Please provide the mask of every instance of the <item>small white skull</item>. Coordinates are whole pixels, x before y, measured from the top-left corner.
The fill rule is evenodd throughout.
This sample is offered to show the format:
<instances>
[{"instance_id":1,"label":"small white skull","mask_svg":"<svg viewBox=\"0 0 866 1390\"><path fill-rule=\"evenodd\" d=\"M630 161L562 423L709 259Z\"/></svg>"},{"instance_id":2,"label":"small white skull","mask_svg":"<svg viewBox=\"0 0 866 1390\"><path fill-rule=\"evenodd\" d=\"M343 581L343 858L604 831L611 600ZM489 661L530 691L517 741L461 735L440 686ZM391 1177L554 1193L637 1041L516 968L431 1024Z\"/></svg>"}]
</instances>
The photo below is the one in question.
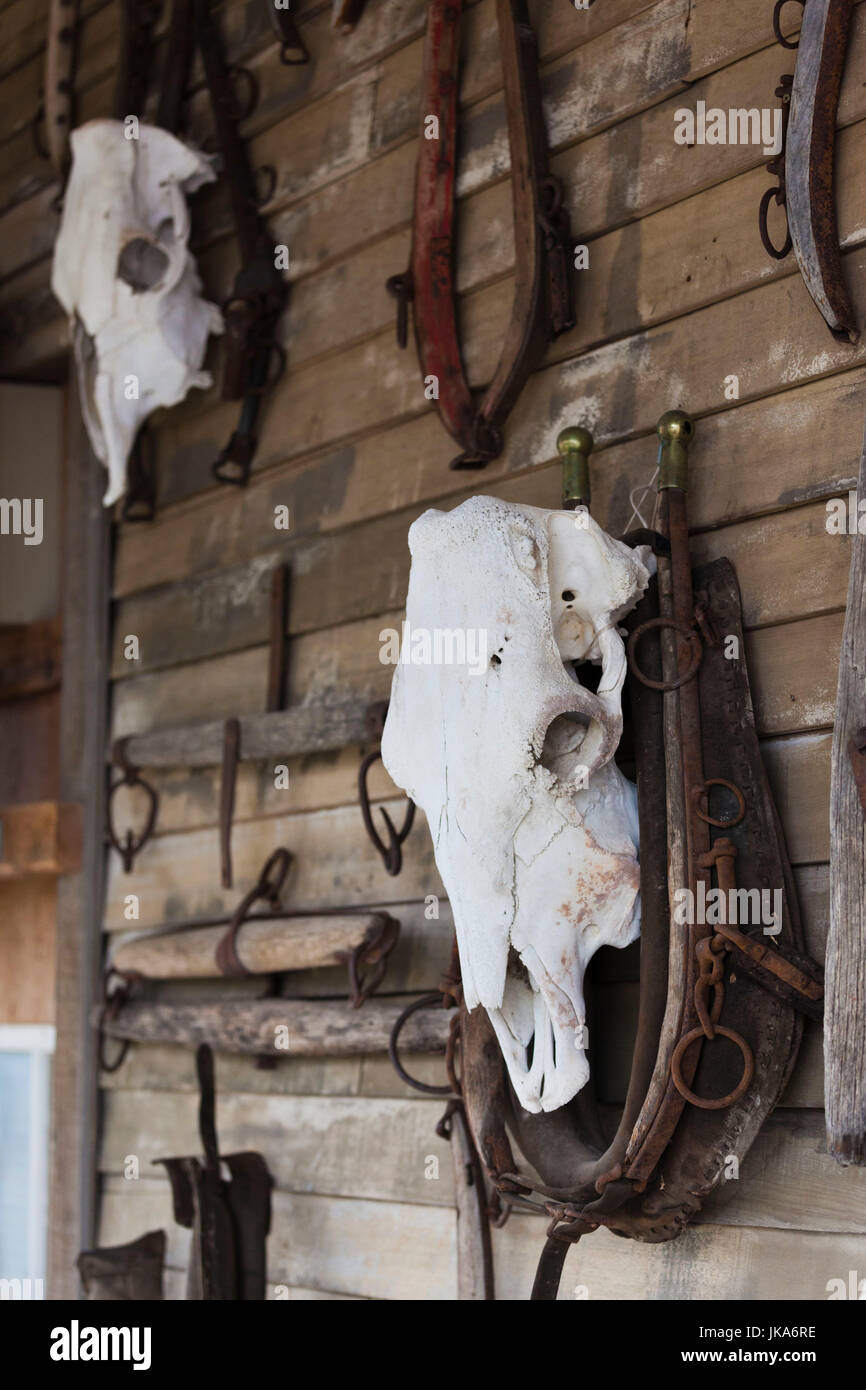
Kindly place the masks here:
<instances>
[{"instance_id":1,"label":"small white skull","mask_svg":"<svg viewBox=\"0 0 866 1390\"><path fill-rule=\"evenodd\" d=\"M467 1007L485 1006L493 1024L519 1101L528 1111L553 1110L569 1101L587 1081L583 971L600 945L625 946L639 935L640 915L636 790L611 761L622 732L621 691L627 663L617 623L637 602L649 579L646 552L636 553L604 533L587 513L555 512L476 496L448 513L428 510L408 532L412 561L406 623L413 630L484 631L488 660L481 674L455 665L419 664L402 656L395 673L381 751L389 775L425 812L434 842L436 861L452 905ZM602 663L598 693L581 685L570 663Z\"/></svg>"},{"instance_id":2,"label":"small white skull","mask_svg":"<svg viewBox=\"0 0 866 1390\"><path fill-rule=\"evenodd\" d=\"M186 196L215 177L209 160L165 130L139 123L137 138L129 138L123 122L105 119L88 122L71 134L72 163L54 255L51 287L71 319L84 416L93 450L109 471L105 505L112 503L124 492L127 460L139 427L155 408L179 403L191 387L209 388L212 376L201 369L209 334L223 331L220 311L201 297L201 283L187 245L190 227Z\"/></svg>"}]
</instances>

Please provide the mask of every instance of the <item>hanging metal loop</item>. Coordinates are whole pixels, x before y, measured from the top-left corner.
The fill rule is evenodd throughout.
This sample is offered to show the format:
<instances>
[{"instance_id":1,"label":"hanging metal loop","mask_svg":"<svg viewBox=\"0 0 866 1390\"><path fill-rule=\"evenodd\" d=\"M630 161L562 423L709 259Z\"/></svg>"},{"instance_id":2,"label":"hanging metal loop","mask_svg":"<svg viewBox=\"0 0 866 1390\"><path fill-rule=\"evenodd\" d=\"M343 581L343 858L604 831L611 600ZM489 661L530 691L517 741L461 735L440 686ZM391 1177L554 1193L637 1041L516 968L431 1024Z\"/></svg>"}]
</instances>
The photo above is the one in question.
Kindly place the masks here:
<instances>
[{"instance_id":1,"label":"hanging metal loop","mask_svg":"<svg viewBox=\"0 0 866 1390\"><path fill-rule=\"evenodd\" d=\"M796 50L799 45L799 40L792 41L784 37L781 31L781 13L787 3L791 2L800 4L801 8L805 8L805 0L777 0L773 10L772 23L775 40L783 47L790 50Z\"/></svg>"},{"instance_id":2,"label":"hanging metal loop","mask_svg":"<svg viewBox=\"0 0 866 1390\"><path fill-rule=\"evenodd\" d=\"M453 1092L451 1084L437 1086L417 1080L406 1071L398 1055L397 1047L400 1035L405 1024L415 1013L423 1009L432 1007L441 1008L445 1007L444 997L440 991L433 991L418 998L410 1003L401 1013L394 1024L389 1038L388 1051L391 1062L400 1078L409 1086L426 1094L451 1096Z\"/></svg>"},{"instance_id":3,"label":"hanging metal loop","mask_svg":"<svg viewBox=\"0 0 866 1390\"><path fill-rule=\"evenodd\" d=\"M112 756L115 763L121 770L121 776L112 783L109 789L106 811L106 833L109 842L121 857L125 873L131 872L137 855L152 835L158 813L159 799L156 790L140 776L139 769L129 762L126 755L128 738L122 738L115 743ZM144 827L137 838L129 828L122 839L117 835L113 820L113 804L116 793L123 787L139 787L144 790L149 802L149 808Z\"/></svg>"},{"instance_id":4,"label":"hanging metal loop","mask_svg":"<svg viewBox=\"0 0 866 1390\"><path fill-rule=\"evenodd\" d=\"M396 877L402 869L402 846L411 830L415 814L415 804L409 800L401 829L397 830L386 808L379 808L385 825L388 843L384 843L374 825L367 784L367 775L372 764L381 757L381 749L375 749L364 757L360 766L358 783L360 808L367 834L382 860L387 873Z\"/></svg>"},{"instance_id":5,"label":"hanging metal loop","mask_svg":"<svg viewBox=\"0 0 866 1390\"><path fill-rule=\"evenodd\" d=\"M106 1035L105 1024L117 1015L121 1008L128 1000L131 983L144 977L136 972L120 971L110 965L106 970L103 979L103 1001L97 1026L98 1038L98 1060L100 1068L108 1073L116 1072L125 1060L130 1044L129 1038L120 1040L117 1055L109 1061L105 1050ZM118 982L112 990L111 985L114 979Z\"/></svg>"},{"instance_id":6,"label":"hanging metal loop","mask_svg":"<svg viewBox=\"0 0 866 1390\"><path fill-rule=\"evenodd\" d=\"M363 941L348 956L348 963L351 1003L353 1008L359 1008L377 989L384 978L390 954L398 940L400 925L397 920L384 913Z\"/></svg>"},{"instance_id":7,"label":"hanging metal loop","mask_svg":"<svg viewBox=\"0 0 866 1390\"><path fill-rule=\"evenodd\" d=\"M274 851L267 860L256 883L238 905L226 931L216 947L215 960L221 972L228 976L245 976L251 973L238 957L236 949L236 937L254 903L265 900L273 911L278 911L281 905L280 894L290 867L292 856L288 850L281 847Z\"/></svg>"},{"instance_id":8,"label":"hanging metal loop","mask_svg":"<svg viewBox=\"0 0 866 1390\"><path fill-rule=\"evenodd\" d=\"M629 668L637 679L644 685L652 689L666 692L679 688L696 675L703 657L703 649L699 634L695 628L672 618L662 616L652 618L638 626L629 636L627 646L627 657ZM689 641L692 651L692 658L685 672L672 681L657 681L645 675L638 664L635 653L638 642L650 629L670 628L676 630Z\"/></svg>"},{"instance_id":9,"label":"hanging metal loop","mask_svg":"<svg viewBox=\"0 0 866 1390\"><path fill-rule=\"evenodd\" d=\"M766 165L768 173L777 179L777 185L766 190L762 197L759 207L758 221L760 237L765 250L773 259L784 260L792 249L793 244L786 218L786 236L781 248L775 245L769 233L768 216L771 202L785 209L786 203L785 165L788 127L793 80L793 74L784 74L774 92L781 102L782 116L782 127L781 150ZM780 37L784 47L797 47L783 41Z\"/></svg>"},{"instance_id":10,"label":"hanging metal loop","mask_svg":"<svg viewBox=\"0 0 866 1390\"><path fill-rule=\"evenodd\" d=\"M700 1109L711 1110L727 1108L740 1099L749 1088L754 1074L754 1056L748 1043L736 1031L719 1024L714 1024L714 1033L727 1038L738 1046L743 1056L744 1067L740 1082L729 1094L718 1098L702 1098L690 1089L683 1079L681 1068L683 1056L689 1047L699 1039L705 1039L704 1027L699 1026L691 1030L680 1039L671 1058L671 1078L675 1087L685 1100Z\"/></svg>"}]
</instances>

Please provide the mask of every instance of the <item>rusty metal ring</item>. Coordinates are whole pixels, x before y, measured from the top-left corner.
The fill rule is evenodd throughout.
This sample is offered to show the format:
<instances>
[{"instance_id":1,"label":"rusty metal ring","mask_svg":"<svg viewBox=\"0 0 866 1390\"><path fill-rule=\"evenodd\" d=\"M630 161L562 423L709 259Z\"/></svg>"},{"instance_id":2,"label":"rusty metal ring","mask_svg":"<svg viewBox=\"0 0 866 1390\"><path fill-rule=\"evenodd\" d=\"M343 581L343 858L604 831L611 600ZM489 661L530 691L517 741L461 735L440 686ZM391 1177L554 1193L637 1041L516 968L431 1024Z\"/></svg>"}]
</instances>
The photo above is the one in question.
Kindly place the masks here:
<instances>
[{"instance_id":1,"label":"rusty metal ring","mask_svg":"<svg viewBox=\"0 0 866 1390\"><path fill-rule=\"evenodd\" d=\"M694 811L698 818L706 824L721 828L729 828L740 824L745 815L746 807L744 795L736 785L724 778L706 778L702 784L692 788L692 799ZM697 804L698 800L711 786L721 786L730 791L737 801L738 805L738 814L734 818L723 820L712 817L700 810Z\"/></svg>"},{"instance_id":2,"label":"rusty metal ring","mask_svg":"<svg viewBox=\"0 0 866 1390\"><path fill-rule=\"evenodd\" d=\"M445 1057L446 1072L452 1089L456 1095L462 1096L462 1084L456 1073L455 1064L456 1051L461 1042L460 1025L461 1020L459 1010L451 1019Z\"/></svg>"},{"instance_id":3,"label":"rusty metal ring","mask_svg":"<svg viewBox=\"0 0 866 1390\"><path fill-rule=\"evenodd\" d=\"M125 872L130 874L136 857L152 835L158 813L159 799L157 792L146 780L141 777L137 769L126 763L121 763L122 775L110 785L106 807L106 832L109 843L120 854ZM141 787L145 792L149 802L149 808L144 827L137 838L128 828L122 842L116 833L113 820L113 803L117 791L123 786L130 787Z\"/></svg>"},{"instance_id":4,"label":"rusty metal ring","mask_svg":"<svg viewBox=\"0 0 866 1390\"><path fill-rule=\"evenodd\" d=\"M45 117L45 111L44 104L40 104L31 122L31 133L34 150L39 158L46 160L50 159L50 153L42 138L41 130Z\"/></svg>"},{"instance_id":5,"label":"rusty metal ring","mask_svg":"<svg viewBox=\"0 0 866 1390\"><path fill-rule=\"evenodd\" d=\"M303 65L307 64L310 60L310 54L296 43L292 43L288 41L283 41L280 46L279 57L281 64L288 66ZM293 53L302 55L293 57L287 56Z\"/></svg>"},{"instance_id":6,"label":"rusty metal ring","mask_svg":"<svg viewBox=\"0 0 866 1390\"><path fill-rule=\"evenodd\" d=\"M358 781L359 802L366 831L370 840L382 859L386 872L391 876L398 876L402 867L402 846L411 831L415 814L415 805L409 798L402 827L398 832L385 807L379 807L389 837L387 846L382 840L374 824L367 785L367 774L373 763L381 757L381 748L376 748L366 755L359 768Z\"/></svg>"},{"instance_id":7,"label":"rusty metal ring","mask_svg":"<svg viewBox=\"0 0 866 1390\"><path fill-rule=\"evenodd\" d=\"M630 634L627 645L627 659L631 671L640 682L649 688L665 692L679 688L695 676L701 664L703 651L699 635L695 628L672 618L660 616L648 620L640 625ZM635 651L638 641L652 628L672 628L688 639L693 649L692 661L686 671L672 682L656 681L646 676L638 665L635 655Z\"/></svg>"},{"instance_id":8,"label":"rusty metal ring","mask_svg":"<svg viewBox=\"0 0 866 1390\"><path fill-rule=\"evenodd\" d=\"M255 202L257 207L262 207L272 200L277 184L277 172L275 166L268 164L264 164L255 169L253 177L256 188ZM257 186L263 182L263 188Z\"/></svg>"},{"instance_id":9,"label":"rusty metal ring","mask_svg":"<svg viewBox=\"0 0 866 1390\"><path fill-rule=\"evenodd\" d=\"M285 373L287 362L287 356L283 346L273 337L261 344L258 350L270 353L267 378L261 386L247 387L245 395L257 397L261 397L269 393ZM272 363L274 355L277 360L277 369L273 372Z\"/></svg>"},{"instance_id":10,"label":"rusty metal ring","mask_svg":"<svg viewBox=\"0 0 866 1390\"><path fill-rule=\"evenodd\" d=\"M767 218L770 202L773 198L779 206L785 207L785 196L783 187L779 186L767 189L762 197L759 209L758 223L761 240L765 250L773 259L784 260L790 253L793 246L790 230L786 225L786 236L782 248L776 247L770 236L767 222Z\"/></svg>"},{"instance_id":11,"label":"rusty metal ring","mask_svg":"<svg viewBox=\"0 0 866 1390\"><path fill-rule=\"evenodd\" d=\"M773 11L772 22L773 32L777 42L783 47L790 50L796 50L799 45L799 40L792 42L784 37L781 32L780 25L781 13L785 5L790 0L777 0ZM805 0L793 0L793 2L800 4L802 8L805 8Z\"/></svg>"},{"instance_id":12,"label":"rusty metal ring","mask_svg":"<svg viewBox=\"0 0 866 1390\"><path fill-rule=\"evenodd\" d=\"M130 1039L117 1039L119 1049L117 1057L112 1061L107 1061L105 1049L106 1035L104 1031L104 1024L108 1009L107 1005L100 1013L98 1025L98 1059L99 1067L105 1072L110 1074L117 1071L123 1063L127 1054L130 1044Z\"/></svg>"},{"instance_id":13,"label":"rusty metal ring","mask_svg":"<svg viewBox=\"0 0 866 1390\"><path fill-rule=\"evenodd\" d=\"M754 1073L754 1057L750 1046L737 1032L722 1025L715 1024L715 1033L727 1038L739 1047L744 1059L744 1069L740 1082L730 1093L719 1098L702 1098L690 1089L682 1078L681 1069L682 1059L687 1049L698 1039L706 1040L703 1028L699 1027L692 1029L680 1039L671 1058L671 1078L679 1094L688 1102L701 1109L712 1110L727 1108L741 1098L751 1083Z\"/></svg>"},{"instance_id":14,"label":"rusty metal ring","mask_svg":"<svg viewBox=\"0 0 866 1390\"><path fill-rule=\"evenodd\" d=\"M391 1062L397 1073L406 1084L423 1093L437 1095L453 1095L451 1085L437 1086L419 1081L411 1076L403 1066L398 1056L397 1047L399 1036L405 1024L414 1013L428 1007L442 1007L442 995L436 991L419 997L405 1008L394 1023L388 1042L388 1052Z\"/></svg>"},{"instance_id":15,"label":"rusty metal ring","mask_svg":"<svg viewBox=\"0 0 866 1390\"><path fill-rule=\"evenodd\" d=\"M228 88L231 99L229 106L229 114L234 122L243 122L251 115L259 100L259 80L250 68L241 65L237 65L227 70ZM236 85L240 85L240 81L247 83L246 100L246 105L239 104Z\"/></svg>"}]
</instances>

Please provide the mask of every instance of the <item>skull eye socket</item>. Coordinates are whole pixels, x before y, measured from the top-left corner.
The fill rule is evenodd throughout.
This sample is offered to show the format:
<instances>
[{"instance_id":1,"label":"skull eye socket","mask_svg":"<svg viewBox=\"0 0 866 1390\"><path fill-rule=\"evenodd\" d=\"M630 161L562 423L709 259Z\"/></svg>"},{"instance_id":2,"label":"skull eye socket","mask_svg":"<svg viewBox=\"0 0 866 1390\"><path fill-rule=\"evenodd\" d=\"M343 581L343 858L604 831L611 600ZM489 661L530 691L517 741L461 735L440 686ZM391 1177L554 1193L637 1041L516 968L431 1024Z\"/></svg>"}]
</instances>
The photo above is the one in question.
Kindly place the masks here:
<instances>
[{"instance_id":1,"label":"skull eye socket","mask_svg":"<svg viewBox=\"0 0 866 1390\"><path fill-rule=\"evenodd\" d=\"M129 286L135 294L154 289L164 276L169 263L169 258L166 253L152 242L142 237L136 237L126 243L119 253L116 271L117 277Z\"/></svg>"}]
</instances>

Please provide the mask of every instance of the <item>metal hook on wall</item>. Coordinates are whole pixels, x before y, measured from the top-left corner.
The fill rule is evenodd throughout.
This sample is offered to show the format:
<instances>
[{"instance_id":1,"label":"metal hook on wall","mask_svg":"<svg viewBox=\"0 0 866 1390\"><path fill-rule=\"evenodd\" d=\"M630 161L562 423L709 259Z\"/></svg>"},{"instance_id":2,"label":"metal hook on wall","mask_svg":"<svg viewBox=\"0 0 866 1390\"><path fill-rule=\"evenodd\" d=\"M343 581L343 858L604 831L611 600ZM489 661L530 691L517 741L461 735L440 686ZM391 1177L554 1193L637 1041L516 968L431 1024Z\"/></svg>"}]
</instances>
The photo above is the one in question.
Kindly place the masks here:
<instances>
[{"instance_id":1,"label":"metal hook on wall","mask_svg":"<svg viewBox=\"0 0 866 1390\"><path fill-rule=\"evenodd\" d=\"M377 759L381 758L381 749L379 745L365 756L359 769L358 785L360 806L366 831L371 842L381 858L387 873L396 877L402 869L402 846L411 831L415 814L415 804L409 800L401 829L397 830L387 810L383 807L379 807L387 835L387 844L383 841L374 824L367 783L369 769ZM381 739L388 707L388 701L382 701L370 706L366 718L367 733L370 738Z\"/></svg>"},{"instance_id":2,"label":"metal hook on wall","mask_svg":"<svg viewBox=\"0 0 866 1390\"><path fill-rule=\"evenodd\" d=\"M115 741L112 752L113 761L121 771L121 776L112 783L109 789L106 811L106 833L109 842L122 858L124 870L127 874L132 871L135 858L152 835L158 813L159 799L156 791L140 774L138 768L128 761L126 754L128 736ZM129 828L122 839L117 835L113 820L113 803L115 795L121 787L141 787L149 800L149 808L144 827L137 838Z\"/></svg>"}]
</instances>

